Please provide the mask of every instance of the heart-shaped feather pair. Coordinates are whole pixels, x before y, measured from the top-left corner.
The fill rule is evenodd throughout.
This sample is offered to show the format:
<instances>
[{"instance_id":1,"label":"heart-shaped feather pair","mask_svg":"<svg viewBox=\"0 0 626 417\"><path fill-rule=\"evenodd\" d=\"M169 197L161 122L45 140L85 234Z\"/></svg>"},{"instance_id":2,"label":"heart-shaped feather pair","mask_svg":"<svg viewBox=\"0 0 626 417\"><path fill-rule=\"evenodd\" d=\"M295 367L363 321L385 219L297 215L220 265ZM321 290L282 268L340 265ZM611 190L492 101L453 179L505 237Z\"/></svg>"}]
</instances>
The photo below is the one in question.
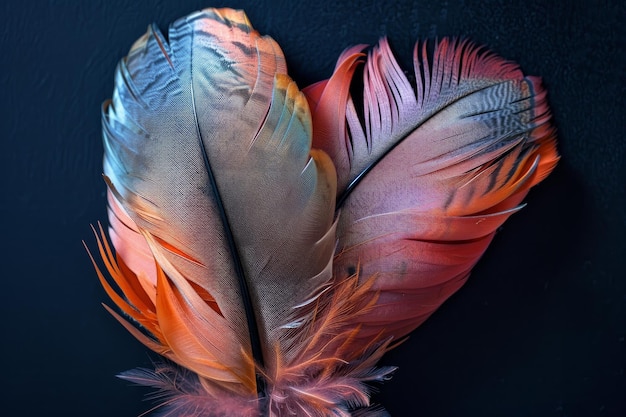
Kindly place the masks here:
<instances>
[{"instance_id":1,"label":"heart-shaped feather pair","mask_svg":"<svg viewBox=\"0 0 626 417\"><path fill-rule=\"evenodd\" d=\"M537 78L525 77L516 66L466 41L448 40L415 46L415 85L411 84L398 65L384 39L366 55L361 45L343 53L331 78L300 91L287 74L281 49L271 38L258 35L242 11L208 9L179 20L170 27L168 42L153 25L117 67L113 98L103 108L104 172L108 190L111 249L101 228L97 245L114 285L96 268L104 289L127 318L109 310L140 342L169 360L152 370L140 369L122 373L124 379L158 388L165 405L159 409L167 416L319 416L382 415L385 411L370 406L367 382L384 380L393 369L375 365L383 354L416 327L463 284L500 225L515 211L530 188L548 175L558 160L545 94ZM350 89L356 77L363 90Z\"/></svg>"}]
</instances>

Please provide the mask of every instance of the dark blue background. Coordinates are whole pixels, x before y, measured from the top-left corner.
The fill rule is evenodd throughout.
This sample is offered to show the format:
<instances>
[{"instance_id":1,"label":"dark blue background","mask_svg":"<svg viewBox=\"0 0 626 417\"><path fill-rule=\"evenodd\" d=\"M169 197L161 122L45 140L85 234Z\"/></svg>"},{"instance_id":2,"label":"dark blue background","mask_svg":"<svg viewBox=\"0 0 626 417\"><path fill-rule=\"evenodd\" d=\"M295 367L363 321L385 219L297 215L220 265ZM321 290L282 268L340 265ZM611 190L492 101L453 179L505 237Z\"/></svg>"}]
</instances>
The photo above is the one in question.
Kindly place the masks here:
<instances>
[{"instance_id":1,"label":"dark blue background","mask_svg":"<svg viewBox=\"0 0 626 417\"><path fill-rule=\"evenodd\" d=\"M559 131L561 163L551 177L529 194L527 207L507 223L465 287L384 362L401 366L392 381L382 385L376 398L395 416L625 416L626 250L626 154L624 105L626 14L620 0L580 4L538 1L401 1L305 2L237 1L215 4L198 1L3 1L0 8L1 99L0 206L1 283L0 298L2 374L2 415L135 416L151 406L141 400L145 391L113 377L118 371L149 364L149 354L99 304L107 300L81 244L83 238L93 245L89 224L105 219L105 186L101 178L100 104L112 94L114 66L153 20L164 30L171 21L203 7L224 5L245 9L256 29L275 38L284 49L292 75L302 86L329 76L336 58L343 48L356 43L373 43L385 33L409 70L412 43L420 36L465 35L520 63L526 73L543 76Z\"/></svg>"}]
</instances>

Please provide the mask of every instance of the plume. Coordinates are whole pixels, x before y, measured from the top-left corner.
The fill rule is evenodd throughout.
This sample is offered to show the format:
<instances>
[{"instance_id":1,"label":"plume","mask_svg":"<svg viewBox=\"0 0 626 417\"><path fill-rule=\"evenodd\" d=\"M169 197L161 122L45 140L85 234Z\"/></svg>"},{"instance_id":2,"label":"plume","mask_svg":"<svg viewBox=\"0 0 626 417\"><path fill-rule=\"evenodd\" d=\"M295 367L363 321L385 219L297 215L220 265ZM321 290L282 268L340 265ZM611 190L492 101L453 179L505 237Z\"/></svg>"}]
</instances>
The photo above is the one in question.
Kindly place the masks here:
<instances>
[{"instance_id":1,"label":"plume","mask_svg":"<svg viewBox=\"0 0 626 417\"><path fill-rule=\"evenodd\" d=\"M498 227L516 210L529 188L547 176L558 160L545 94L538 79L524 76L516 66L467 41L449 40L415 46L415 85L403 74L384 39L366 55L364 45L348 49L340 58L332 77L301 91L289 77L279 45L255 31L243 12L226 9L205 9L174 22L167 40L154 25L135 43L116 69L114 96L103 107L104 178L108 187L108 239L103 228L93 229L106 274L92 257L101 284L121 313L106 307L138 340L165 359L153 369L137 369L121 373L120 378L155 388L161 416L381 416L385 411L370 404L370 383L387 379L394 368L376 366L381 356L421 323L464 282Z\"/></svg>"},{"instance_id":2,"label":"plume","mask_svg":"<svg viewBox=\"0 0 626 417\"><path fill-rule=\"evenodd\" d=\"M385 38L365 57L360 46L346 50L339 59L333 77L305 89L312 109L315 130L313 145L329 154L337 170L338 249L334 264L334 280L340 282L357 269L361 278L376 277L370 291L379 294L373 314L362 316L360 336L364 340L377 333L400 338L417 327L466 281L472 268L486 249L498 227L511 215L521 208L520 203L531 187L545 178L553 170L559 158L545 92L538 77L525 77L517 66L468 41L447 39L432 43L417 43L413 53L415 86L411 84L393 56ZM363 85L362 90L352 95L349 88L352 84Z\"/></svg>"}]
</instances>

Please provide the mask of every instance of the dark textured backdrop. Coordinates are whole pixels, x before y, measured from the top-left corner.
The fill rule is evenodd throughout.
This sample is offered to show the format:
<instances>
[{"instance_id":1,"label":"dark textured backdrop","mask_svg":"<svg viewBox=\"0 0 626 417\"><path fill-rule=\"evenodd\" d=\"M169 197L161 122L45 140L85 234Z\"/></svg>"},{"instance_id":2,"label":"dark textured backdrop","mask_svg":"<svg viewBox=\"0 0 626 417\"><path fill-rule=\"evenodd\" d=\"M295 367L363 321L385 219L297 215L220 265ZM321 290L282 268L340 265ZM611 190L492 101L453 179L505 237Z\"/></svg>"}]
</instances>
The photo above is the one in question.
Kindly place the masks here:
<instances>
[{"instance_id":1,"label":"dark textured backdrop","mask_svg":"<svg viewBox=\"0 0 626 417\"><path fill-rule=\"evenodd\" d=\"M274 37L283 47L293 77L302 85L329 76L336 57L347 45L376 42L383 33L391 38L392 45L408 66L412 43L419 36L465 35L520 63L525 72L543 76L559 131L561 163L551 177L530 193L527 207L508 222L474 272L470 282L404 344L386 358L385 363L401 365L393 380L382 386L377 397L394 416L625 416L626 249L624 97L626 12L618 0L581 4L535 1L398 1L308 2L234 1L216 4L200 1L3 1L0 6L1 99L0 126L1 141L0 246L2 279L0 294L2 373L2 415L41 416L136 416L150 406L141 400L145 392L113 377L115 373L149 362L149 354L99 304L106 300L80 241L92 241L89 224L105 219L104 183L101 178L100 104L111 95L115 64L153 20L163 29L175 19L203 7L224 5L245 9L256 29Z\"/></svg>"}]
</instances>

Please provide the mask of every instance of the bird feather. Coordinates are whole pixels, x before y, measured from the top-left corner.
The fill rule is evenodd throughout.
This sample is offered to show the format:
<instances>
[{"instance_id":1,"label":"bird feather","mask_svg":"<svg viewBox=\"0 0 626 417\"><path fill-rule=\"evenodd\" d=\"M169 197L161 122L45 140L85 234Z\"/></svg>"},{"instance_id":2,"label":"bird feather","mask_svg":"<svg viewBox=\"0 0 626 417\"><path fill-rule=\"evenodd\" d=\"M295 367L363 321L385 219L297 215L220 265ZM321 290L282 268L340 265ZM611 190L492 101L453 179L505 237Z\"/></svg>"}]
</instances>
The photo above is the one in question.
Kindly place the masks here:
<instances>
[{"instance_id":1,"label":"bird feather","mask_svg":"<svg viewBox=\"0 0 626 417\"><path fill-rule=\"evenodd\" d=\"M538 79L524 76L516 66L467 41L444 39L434 44L417 44L415 51L415 84L411 84L394 58L385 39L365 55L365 44L349 48L340 57L332 77L300 91L288 75L283 54L276 42L254 30L243 11L208 8L172 23L167 40L154 25L135 43L116 69L113 98L103 106L104 177L108 187L109 242L102 227L94 231L107 278L92 256L101 284L122 314L106 308L142 343L165 358L154 370L140 369L120 374L123 379L156 388L163 416L327 416L386 415L383 409L371 406L369 382L385 380L395 368L376 366L379 358L422 322L465 281L499 226L518 208L528 189L546 177L558 160L545 93Z\"/></svg>"},{"instance_id":2,"label":"bird feather","mask_svg":"<svg viewBox=\"0 0 626 417\"><path fill-rule=\"evenodd\" d=\"M385 38L365 56L358 47L347 50L340 58L332 78L305 89L313 112L314 130L313 146L327 152L335 164L338 184L337 209L340 214L337 229L338 248L334 264L334 280L341 281L358 269L361 279L376 276L371 291L379 295L371 314L358 319L362 326L360 337L364 340L379 333L400 339L419 325L465 282L471 269L486 249L498 227L520 208L519 204L530 188L548 175L558 160L545 93L538 78L524 76L517 66L468 41L446 38L433 44L417 43L414 51L415 85L411 85L392 54ZM363 90L350 92L356 76ZM358 111L355 103L363 103Z\"/></svg>"}]
</instances>

